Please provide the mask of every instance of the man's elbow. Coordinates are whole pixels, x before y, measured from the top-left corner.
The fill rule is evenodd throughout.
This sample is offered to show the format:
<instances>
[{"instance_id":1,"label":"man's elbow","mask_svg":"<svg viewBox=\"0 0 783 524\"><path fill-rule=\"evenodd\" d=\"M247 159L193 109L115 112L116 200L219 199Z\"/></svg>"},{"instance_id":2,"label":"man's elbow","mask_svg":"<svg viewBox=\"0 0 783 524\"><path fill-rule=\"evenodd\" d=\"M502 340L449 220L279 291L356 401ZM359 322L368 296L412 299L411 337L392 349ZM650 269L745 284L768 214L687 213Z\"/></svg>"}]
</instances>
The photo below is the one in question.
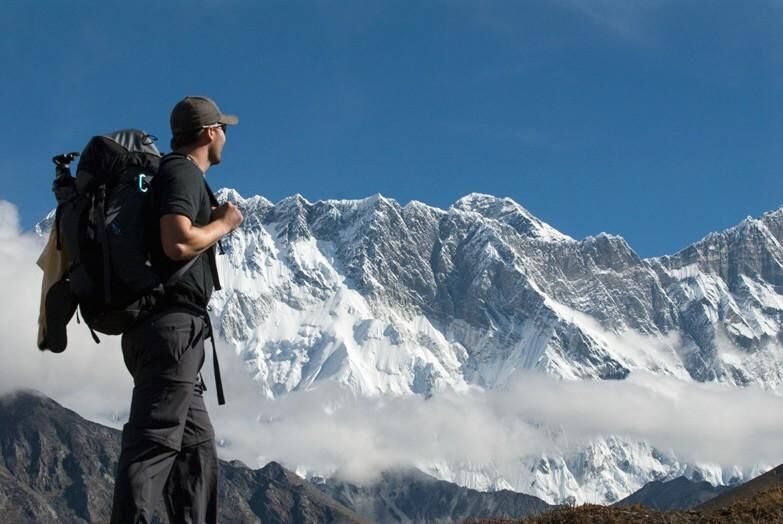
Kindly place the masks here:
<instances>
[{"instance_id":1,"label":"man's elbow","mask_svg":"<svg viewBox=\"0 0 783 524\"><path fill-rule=\"evenodd\" d=\"M196 256L186 244L180 243L173 243L169 244L163 244L163 251L167 258L177 262L186 261Z\"/></svg>"}]
</instances>

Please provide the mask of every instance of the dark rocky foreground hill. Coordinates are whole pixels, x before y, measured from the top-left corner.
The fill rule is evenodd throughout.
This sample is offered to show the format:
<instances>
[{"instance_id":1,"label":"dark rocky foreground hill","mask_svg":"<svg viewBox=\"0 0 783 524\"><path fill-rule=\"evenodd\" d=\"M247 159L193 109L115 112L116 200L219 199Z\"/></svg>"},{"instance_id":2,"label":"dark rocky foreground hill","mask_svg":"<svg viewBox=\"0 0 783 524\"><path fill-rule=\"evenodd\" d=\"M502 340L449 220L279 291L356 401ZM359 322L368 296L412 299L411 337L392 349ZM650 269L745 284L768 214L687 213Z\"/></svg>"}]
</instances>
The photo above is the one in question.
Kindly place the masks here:
<instances>
[{"instance_id":1,"label":"dark rocky foreground hill","mask_svg":"<svg viewBox=\"0 0 783 524\"><path fill-rule=\"evenodd\" d=\"M0 398L0 523L68 523L107 522L110 514L114 472L120 449L120 432L86 420L43 395L33 392L18 392ZM317 487L274 462L254 471L239 462L220 462L220 523L347 523L387 522L446 523L479 516L520 517L545 510L549 506L538 498L511 492L482 493L433 479L419 472L390 473L368 488L330 480Z\"/></svg>"},{"instance_id":2,"label":"dark rocky foreground hill","mask_svg":"<svg viewBox=\"0 0 783 524\"><path fill-rule=\"evenodd\" d=\"M690 480L683 476L669 481L654 481L649 483L624 499L613 505L617 507L624 507L638 505L657 510L684 510L693 508L731 489L731 486L714 486L708 482Z\"/></svg>"},{"instance_id":3,"label":"dark rocky foreground hill","mask_svg":"<svg viewBox=\"0 0 783 524\"><path fill-rule=\"evenodd\" d=\"M638 504L609 507L604 506L588 505L575 508L559 508L540 515L522 519L479 519L468 521L473 524L621 524L641 522L651 524L763 524L783 522L783 465L773 470L733 489L728 490L692 510L666 511L659 511ZM685 487L687 494L699 493L698 486ZM648 495L652 492L660 490L660 482L650 490L640 490Z\"/></svg>"},{"instance_id":4,"label":"dark rocky foreground hill","mask_svg":"<svg viewBox=\"0 0 783 524\"><path fill-rule=\"evenodd\" d=\"M783 493L783 464L734 489L728 491L700 505L697 509L704 510L721 510L764 494L771 494L777 492ZM781 498L781 504L783 504L783 498Z\"/></svg>"},{"instance_id":5,"label":"dark rocky foreground hill","mask_svg":"<svg viewBox=\"0 0 783 524\"><path fill-rule=\"evenodd\" d=\"M0 523L59 523L109 522L114 472L120 449L120 432L88 421L50 399L33 392L19 392L0 398ZM252 470L238 462L221 462L221 496L220 521L224 523L287 522L363 523L367 521L349 509L337 503L305 481L273 462L259 470Z\"/></svg>"}]
</instances>

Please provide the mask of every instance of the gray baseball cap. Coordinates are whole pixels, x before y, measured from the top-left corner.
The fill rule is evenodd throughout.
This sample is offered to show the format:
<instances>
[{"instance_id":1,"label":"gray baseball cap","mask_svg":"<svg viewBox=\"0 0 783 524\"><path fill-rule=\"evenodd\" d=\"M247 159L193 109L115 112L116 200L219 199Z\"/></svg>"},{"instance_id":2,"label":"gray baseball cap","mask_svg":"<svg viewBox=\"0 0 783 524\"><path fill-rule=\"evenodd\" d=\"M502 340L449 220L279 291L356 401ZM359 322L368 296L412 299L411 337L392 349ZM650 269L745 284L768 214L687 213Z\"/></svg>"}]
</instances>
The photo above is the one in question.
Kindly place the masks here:
<instances>
[{"instance_id":1,"label":"gray baseball cap","mask_svg":"<svg viewBox=\"0 0 783 524\"><path fill-rule=\"evenodd\" d=\"M171 112L170 121L172 135L179 136L189 133L210 125L219 124L235 125L239 121L237 116L222 113L215 102L207 97L195 96L187 96L176 104Z\"/></svg>"}]
</instances>

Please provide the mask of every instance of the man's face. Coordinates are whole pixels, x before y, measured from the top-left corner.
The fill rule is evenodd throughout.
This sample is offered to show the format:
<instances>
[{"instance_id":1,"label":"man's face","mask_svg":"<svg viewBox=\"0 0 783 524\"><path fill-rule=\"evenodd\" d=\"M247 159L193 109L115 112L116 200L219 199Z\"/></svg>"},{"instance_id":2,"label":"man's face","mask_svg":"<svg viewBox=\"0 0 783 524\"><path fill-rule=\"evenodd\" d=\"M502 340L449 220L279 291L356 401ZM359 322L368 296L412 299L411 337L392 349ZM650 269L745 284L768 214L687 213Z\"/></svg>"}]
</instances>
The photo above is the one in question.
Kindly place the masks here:
<instances>
[{"instance_id":1,"label":"man's face","mask_svg":"<svg viewBox=\"0 0 783 524\"><path fill-rule=\"evenodd\" d=\"M207 128L212 140L209 145L208 152L208 159L211 165L216 165L220 163L222 156L222 151L226 140L225 125Z\"/></svg>"}]
</instances>

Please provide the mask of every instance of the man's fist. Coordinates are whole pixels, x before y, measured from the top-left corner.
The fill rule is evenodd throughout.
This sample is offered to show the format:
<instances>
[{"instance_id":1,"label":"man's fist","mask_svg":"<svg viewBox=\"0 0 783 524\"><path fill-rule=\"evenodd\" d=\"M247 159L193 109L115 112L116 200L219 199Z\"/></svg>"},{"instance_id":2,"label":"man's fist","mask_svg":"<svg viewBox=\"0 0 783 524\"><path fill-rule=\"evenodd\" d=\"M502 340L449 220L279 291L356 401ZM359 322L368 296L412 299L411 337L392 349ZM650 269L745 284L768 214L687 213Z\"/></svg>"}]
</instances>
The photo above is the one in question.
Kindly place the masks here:
<instances>
[{"instance_id":1,"label":"man's fist","mask_svg":"<svg viewBox=\"0 0 783 524\"><path fill-rule=\"evenodd\" d=\"M213 209L212 216L213 222L218 220L224 222L228 228L229 233L236 229L243 221L244 218L240 210L233 203L227 202Z\"/></svg>"}]
</instances>

